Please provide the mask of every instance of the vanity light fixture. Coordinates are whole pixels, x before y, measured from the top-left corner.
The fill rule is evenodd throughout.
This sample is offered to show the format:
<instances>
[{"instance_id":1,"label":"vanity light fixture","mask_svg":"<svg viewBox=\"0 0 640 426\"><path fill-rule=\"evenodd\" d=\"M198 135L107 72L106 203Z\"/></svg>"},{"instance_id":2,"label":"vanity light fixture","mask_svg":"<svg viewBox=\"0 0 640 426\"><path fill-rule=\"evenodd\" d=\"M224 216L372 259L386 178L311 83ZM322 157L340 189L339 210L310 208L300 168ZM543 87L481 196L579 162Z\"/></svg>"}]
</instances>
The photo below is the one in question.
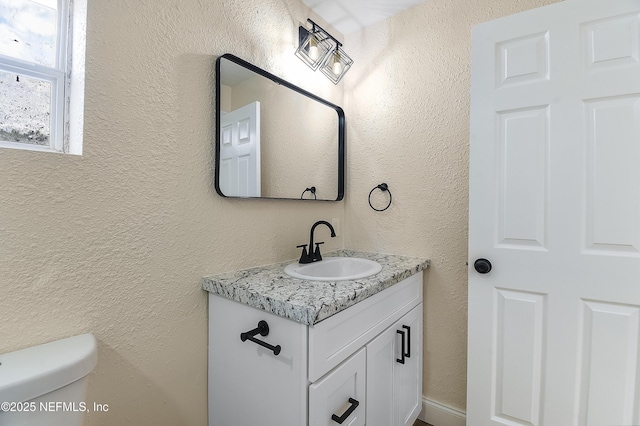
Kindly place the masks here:
<instances>
[{"instance_id":1,"label":"vanity light fixture","mask_svg":"<svg viewBox=\"0 0 640 426\"><path fill-rule=\"evenodd\" d=\"M332 54L327 57L321 68L321 72L335 84L339 82L349 69L353 63L353 60L343 51L339 42Z\"/></svg>"},{"instance_id":2,"label":"vanity light fixture","mask_svg":"<svg viewBox=\"0 0 640 426\"><path fill-rule=\"evenodd\" d=\"M312 25L311 31L301 26L299 28L299 46L295 54L306 64L315 71L323 64L325 59L333 51L333 44L329 41L334 39L313 21L309 19L308 20Z\"/></svg>"},{"instance_id":3,"label":"vanity light fixture","mask_svg":"<svg viewBox=\"0 0 640 426\"><path fill-rule=\"evenodd\" d=\"M309 30L302 26L299 27L299 46L295 54L314 71L320 68L323 73L335 84L339 82L353 64L353 60L345 53L340 42L313 21L310 19L306 19L313 27Z\"/></svg>"}]
</instances>

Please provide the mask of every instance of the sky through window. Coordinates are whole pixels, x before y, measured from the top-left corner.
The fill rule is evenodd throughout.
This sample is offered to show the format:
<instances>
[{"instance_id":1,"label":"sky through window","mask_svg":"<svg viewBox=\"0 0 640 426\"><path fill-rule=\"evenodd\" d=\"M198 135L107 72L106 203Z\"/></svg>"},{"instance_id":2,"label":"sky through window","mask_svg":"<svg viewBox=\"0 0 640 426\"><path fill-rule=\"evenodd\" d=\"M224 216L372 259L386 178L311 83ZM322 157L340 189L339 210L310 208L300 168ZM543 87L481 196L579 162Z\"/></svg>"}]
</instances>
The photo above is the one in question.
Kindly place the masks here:
<instances>
[{"instance_id":1,"label":"sky through window","mask_svg":"<svg viewBox=\"0 0 640 426\"><path fill-rule=\"evenodd\" d=\"M51 67L55 67L57 15L57 0L0 0L0 54L11 57Z\"/></svg>"}]
</instances>

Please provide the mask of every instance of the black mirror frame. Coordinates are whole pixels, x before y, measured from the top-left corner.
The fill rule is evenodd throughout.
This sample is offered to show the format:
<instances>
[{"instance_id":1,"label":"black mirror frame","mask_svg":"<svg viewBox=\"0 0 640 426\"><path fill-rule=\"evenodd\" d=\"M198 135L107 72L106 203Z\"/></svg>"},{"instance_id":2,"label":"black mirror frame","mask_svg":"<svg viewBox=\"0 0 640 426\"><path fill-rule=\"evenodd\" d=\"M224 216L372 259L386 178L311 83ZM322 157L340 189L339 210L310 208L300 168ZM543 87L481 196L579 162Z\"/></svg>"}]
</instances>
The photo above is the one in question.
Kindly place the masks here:
<instances>
[{"instance_id":1,"label":"black mirror frame","mask_svg":"<svg viewBox=\"0 0 640 426\"><path fill-rule=\"evenodd\" d=\"M315 95L245 61L231 54L227 53L218 57L216 61L216 100L215 107L216 125L215 176L215 190L221 196L227 198L252 199L265 199L300 200L296 198L262 197L250 197L228 196L222 193L219 185L220 157L220 145L221 131L220 127L221 117L221 60L226 59L254 72L311 99L327 106L335 110L338 116L338 191L336 200L320 200L304 199L300 201L341 201L344 197L345 167L345 115L342 108Z\"/></svg>"}]
</instances>

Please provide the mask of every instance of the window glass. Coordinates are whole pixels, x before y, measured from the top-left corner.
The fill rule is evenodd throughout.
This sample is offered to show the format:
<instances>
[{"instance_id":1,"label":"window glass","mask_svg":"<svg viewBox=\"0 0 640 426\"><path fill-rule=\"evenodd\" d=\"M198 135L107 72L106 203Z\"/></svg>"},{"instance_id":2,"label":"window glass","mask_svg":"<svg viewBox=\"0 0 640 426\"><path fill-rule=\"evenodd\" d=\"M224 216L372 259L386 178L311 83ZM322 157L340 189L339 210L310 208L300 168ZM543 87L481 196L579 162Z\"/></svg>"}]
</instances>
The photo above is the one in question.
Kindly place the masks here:
<instances>
[{"instance_id":1,"label":"window glass","mask_svg":"<svg viewBox=\"0 0 640 426\"><path fill-rule=\"evenodd\" d=\"M73 0L73 9L70 0L0 0L0 149L23 149L81 155L83 122L86 0ZM74 115L74 121L69 119L70 114Z\"/></svg>"},{"instance_id":2,"label":"window glass","mask_svg":"<svg viewBox=\"0 0 640 426\"><path fill-rule=\"evenodd\" d=\"M57 0L0 0L0 54L50 67L56 67L57 13Z\"/></svg>"},{"instance_id":3,"label":"window glass","mask_svg":"<svg viewBox=\"0 0 640 426\"><path fill-rule=\"evenodd\" d=\"M28 77L5 71L0 69L0 112L0 140L38 145L48 146L50 138L50 116L51 94L51 82Z\"/></svg>"}]
</instances>

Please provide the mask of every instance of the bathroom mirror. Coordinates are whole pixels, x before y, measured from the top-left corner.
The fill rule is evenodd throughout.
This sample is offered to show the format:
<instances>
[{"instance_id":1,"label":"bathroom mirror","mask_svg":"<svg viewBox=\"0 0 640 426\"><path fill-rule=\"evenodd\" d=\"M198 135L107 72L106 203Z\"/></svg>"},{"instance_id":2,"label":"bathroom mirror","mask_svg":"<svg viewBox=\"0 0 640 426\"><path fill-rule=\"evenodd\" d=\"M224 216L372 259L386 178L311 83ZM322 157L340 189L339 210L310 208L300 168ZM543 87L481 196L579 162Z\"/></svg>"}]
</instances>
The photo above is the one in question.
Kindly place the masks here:
<instances>
[{"instance_id":1,"label":"bathroom mirror","mask_svg":"<svg viewBox=\"0 0 640 426\"><path fill-rule=\"evenodd\" d=\"M215 187L218 194L224 197L338 201L344 197L344 171L345 117L341 108L314 95L231 54L225 54L218 58L216 64L216 138Z\"/></svg>"}]
</instances>

